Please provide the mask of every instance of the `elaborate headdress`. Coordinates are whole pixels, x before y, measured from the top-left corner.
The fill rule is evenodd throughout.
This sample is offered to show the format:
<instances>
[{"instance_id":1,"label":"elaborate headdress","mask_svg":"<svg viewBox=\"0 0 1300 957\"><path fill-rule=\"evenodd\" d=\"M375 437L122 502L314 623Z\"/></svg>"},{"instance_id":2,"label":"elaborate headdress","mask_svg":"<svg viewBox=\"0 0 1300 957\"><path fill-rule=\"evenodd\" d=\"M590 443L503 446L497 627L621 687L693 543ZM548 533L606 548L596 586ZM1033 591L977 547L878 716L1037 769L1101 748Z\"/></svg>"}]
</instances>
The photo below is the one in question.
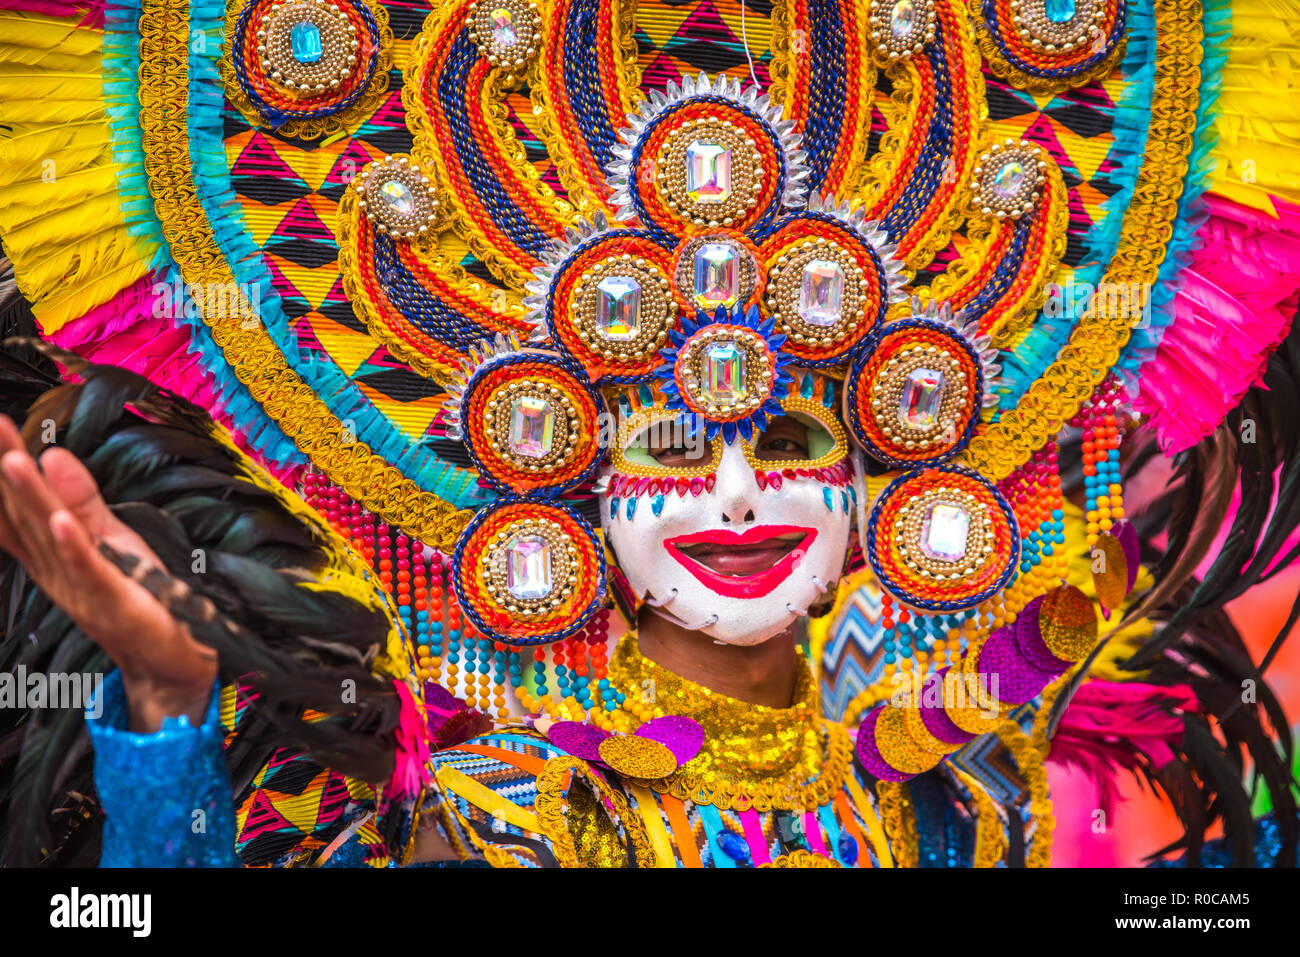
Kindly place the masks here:
<instances>
[{"instance_id":1,"label":"elaborate headdress","mask_svg":"<svg viewBox=\"0 0 1300 957\"><path fill-rule=\"evenodd\" d=\"M1095 627L1094 599L1060 584L1067 574L1058 436L1083 432L1084 541L1103 561L1091 589L1106 610L1124 605L1139 568L1118 468L1124 390L1174 452L1206 437L1253 383L1290 326L1295 280L1293 181L1252 157L1282 157L1291 146L1245 121L1234 130L1251 170L1223 155L1208 225L1201 207L1221 72L1256 73L1253 62L1226 63L1224 11L1178 0L789 0L771 6L770 22L728 2L723 12L628 0L452 0L424 12L373 0L128 0L77 15L54 0L0 0L9 39L0 58L25 65L16 134L0 146L0 236L45 337L99 361L127 366L217 411L235 434L373 558L419 648L421 677L478 676L483 708L505 703L492 689L525 684L523 646L538 645L528 705L547 701L547 675L584 707L615 708L602 676L608 596L626 591L595 528L594 494L612 522L715 488L710 465L674 470L623 454L640 428L680 421L716 447L743 445L763 490L800 478L822 483L827 511L855 518L863 557L900 617L895 658L919 661L900 622L915 612L963 649L969 634L1002 634L994 646L1022 676L1082 657ZM752 441L780 414L822 425L829 439L808 462L763 462ZM948 751L952 742L912 722L899 740L865 756L880 776L907 775L918 740ZM1183 291L1169 282L1190 256L1196 268ZM719 40L699 47L682 39L703 28ZM1198 226L1213 255L1190 252ZM431 595L445 574L457 600ZM770 51L752 59L751 30ZM1026 638L997 631L1019 619Z\"/></svg>"}]
</instances>

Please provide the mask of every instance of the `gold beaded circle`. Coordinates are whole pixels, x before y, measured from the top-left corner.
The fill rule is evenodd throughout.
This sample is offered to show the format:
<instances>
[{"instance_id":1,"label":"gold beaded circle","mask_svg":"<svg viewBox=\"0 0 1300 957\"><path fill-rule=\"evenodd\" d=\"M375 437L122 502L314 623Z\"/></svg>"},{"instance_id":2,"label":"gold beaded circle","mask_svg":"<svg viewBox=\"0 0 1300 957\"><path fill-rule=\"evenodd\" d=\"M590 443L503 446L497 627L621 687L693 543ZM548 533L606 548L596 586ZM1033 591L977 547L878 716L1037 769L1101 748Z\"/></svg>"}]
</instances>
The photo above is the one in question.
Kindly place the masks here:
<instances>
[{"instance_id":1,"label":"gold beaded circle","mask_svg":"<svg viewBox=\"0 0 1300 957\"><path fill-rule=\"evenodd\" d=\"M570 322L577 335L588 348L610 361L620 363L635 363L658 351L667 340L668 330L674 326L678 311L678 304L672 295L669 281L656 266L642 257L624 253L598 262L581 275L574 287L570 301ZM636 332L628 337L613 335L600 327L599 314L602 281L619 278L632 279L640 288Z\"/></svg>"},{"instance_id":2,"label":"gold beaded circle","mask_svg":"<svg viewBox=\"0 0 1300 957\"><path fill-rule=\"evenodd\" d=\"M747 133L730 121L712 116L686 119L666 136L655 163L657 185L661 199L665 206L696 227L729 227L737 223L755 206L763 184L763 160L754 142ZM688 149L696 142L720 147L730 151L730 188L728 194L715 202L700 196L692 197L688 188L687 169Z\"/></svg>"},{"instance_id":3,"label":"gold beaded circle","mask_svg":"<svg viewBox=\"0 0 1300 957\"><path fill-rule=\"evenodd\" d=\"M498 531L480 558L484 589L508 614L521 619L540 618L560 607L572 594L577 583L576 572L579 560L578 549L572 538L555 522L542 518L530 518L514 522ZM509 548L526 539L537 539L549 548L552 585L547 595L533 599L521 599L509 591Z\"/></svg>"},{"instance_id":4,"label":"gold beaded circle","mask_svg":"<svg viewBox=\"0 0 1300 957\"><path fill-rule=\"evenodd\" d=\"M965 367L958 359L935 344L922 343L902 349L887 361L871 388L871 414L884 437L901 449L924 451L932 446L938 451L955 444L965 429L970 410L970 391L967 386ZM929 370L941 374L943 393L938 411L929 425L918 425L906 419L899 407L910 375L918 370Z\"/></svg>"},{"instance_id":5,"label":"gold beaded circle","mask_svg":"<svg viewBox=\"0 0 1300 957\"><path fill-rule=\"evenodd\" d=\"M961 489L951 486L937 486L925 490L899 507L894 527L894 536L901 563L920 578L938 581L956 581L975 574L989 561L994 549L987 504ZM931 506L954 506L963 510L970 517L964 553L960 559L948 560L932 556L922 548L925 516Z\"/></svg>"},{"instance_id":6,"label":"gold beaded circle","mask_svg":"<svg viewBox=\"0 0 1300 957\"><path fill-rule=\"evenodd\" d=\"M757 332L737 326L724 325L706 327L693 335L680 349L674 371L681 394L692 409L716 420L734 420L750 415L760 407L772 393L774 381L774 361L765 341ZM717 403L706 392L706 351L710 345L723 342L732 343L744 352L744 392L735 403Z\"/></svg>"},{"instance_id":7,"label":"gold beaded circle","mask_svg":"<svg viewBox=\"0 0 1300 957\"><path fill-rule=\"evenodd\" d=\"M787 334L793 342L815 347L826 347L842 340L858 330L867 321L866 308L871 282L853 255L832 239L807 239L783 252L770 267L765 303L779 333ZM823 324L809 320L801 309L805 271L813 262L836 266L842 278L840 315L833 323Z\"/></svg>"},{"instance_id":8,"label":"gold beaded circle","mask_svg":"<svg viewBox=\"0 0 1300 957\"><path fill-rule=\"evenodd\" d=\"M1046 156L1040 147L1010 138L994 145L981 155L974 169L971 183L974 204L984 215L1004 219L1017 219L1031 211L1041 198L1048 168Z\"/></svg>"},{"instance_id":9,"label":"gold beaded circle","mask_svg":"<svg viewBox=\"0 0 1300 957\"><path fill-rule=\"evenodd\" d=\"M487 422L483 430L492 451L502 460L515 468L532 472L550 472L570 463L581 439L582 420L568 392L551 383L523 379L509 382L489 395L485 409ZM517 403L531 401L548 403L553 414L554 432L549 450L538 456L527 455L515 448L511 441L511 418Z\"/></svg>"},{"instance_id":10,"label":"gold beaded circle","mask_svg":"<svg viewBox=\"0 0 1300 957\"><path fill-rule=\"evenodd\" d=\"M469 36L480 52L493 66L522 75L529 61L536 56L541 32L541 20L536 3L525 0L475 0L468 6L466 22Z\"/></svg>"},{"instance_id":11,"label":"gold beaded circle","mask_svg":"<svg viewBox=\"0 0 1300 957\"><path fill-rule=\"evenodd\" d=\"M407 155L388 155L383 159L369 164L356 177L351 186L358 195L357 206L378 232L410 240L426 235L435 224L440 206L434 195L429 176Z\"/></svg>"},{"instance_id":12,"label":"gold beaded circle","mask_svg":"<svg viewBox=\"0 0 1300 957\"><path fill-rule=\"evenodd\" d=\"M750 301L760 280L756 251L740 234L716 233L695 234L678 245L673 254L673 282L678 296L699 311L709 315L719 307L731 308ZM695 257L702 248L709 245L725 245L736 254L737 290L734 296L720 302L708 300L698 293L695 284Z\"/></svg>"},{"instance_id":13,"label":"gold beaded circle","mask_svg":"<svg viewBox=\"0 0 1300 957\"><path fill-rule=\"evenodd\" d=\"M936 33L936 17L933 0L870 0L868 23L869 34L879 56L891 62L921 52L926 44L934 40Z\"/></svg>"},{"instance_id":14,"label":"gold beaded circle","mask_svg":"<svg viewBox=\"0 0 1300 957\"><path fill-rule=\"evenodd\" d=\"M273 5L256 34L257 53L261 59L261 65L268 77L292 95L301 97L315 95L337 87L350 76L357 63L357 52L360 46L356 27L338 5L319 0L296 0L290 3ZM294 27L301 23L310 23L319 30L322 54L314 63L302 63L293 55L291 33Z\"/></svg>"},{"instance_id":15,"label":"gold beaded circle","mask_svg":"<svg viewBox=\"0 0 1300 957\"><path fill-rule=\"evenodd\" d=\"M1068 21L1056 22L1048 18L1046 12L1046 0L1018 0L1010 4L1012 22L1023 41L1037 51L1050 54L1070 52L1091 42L1100 35L1107 16L1105 5L1095 0L1074 0L1075 12Z\"/></svg>"}]
</instances>

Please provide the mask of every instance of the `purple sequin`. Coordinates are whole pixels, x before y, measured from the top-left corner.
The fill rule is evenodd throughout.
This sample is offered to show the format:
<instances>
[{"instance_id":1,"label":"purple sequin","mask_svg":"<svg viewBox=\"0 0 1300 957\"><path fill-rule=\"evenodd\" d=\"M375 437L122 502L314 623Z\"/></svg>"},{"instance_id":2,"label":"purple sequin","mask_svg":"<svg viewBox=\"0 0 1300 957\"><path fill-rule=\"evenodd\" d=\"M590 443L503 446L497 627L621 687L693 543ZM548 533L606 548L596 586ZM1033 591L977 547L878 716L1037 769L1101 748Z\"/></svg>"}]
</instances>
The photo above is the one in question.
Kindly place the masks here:
<instances>
[{"instance_id":1,"label":"purple sequin","mask_svg":"<svg viewBox=\"0 0 1300 957\"><path fill-rule=\"evenodd\" d=\"M1043 641L1039 622L1045 596L1039 596L1031 601L1022 611L1015 624L1016 643L1024 659L1034 668L1059 674L1070 668L1070 663L1063 660L1052 654Z\"/></svg>"},{"instance_id":2,"label":"purple sequin","mask_svg":"<svg viewBox=\"0 0 1300 957\"><path fill-rule=\"evenodd\" d=\"M1012 704L1020 704L1032 700L1057 674L1036 667L1024 657L1017 644L1014 625L999 629L991 635L981 649L979 661L979 672L989 676L997 676L996 695L1000 701Z\"/></svg>"},{"instance_id":3,"label":"purple sequin","mask_svg":"<svg viewBox=\"0 0 1300 957\"><path fill-rule=\"evenodd\" d=\"M883 708L890 705L880 705L871 711L864 720L858 731L856 750L858 759L866 770L880 780L894 782L903 782L914 776L897 770L887 763L880 754L875 742L875 728Z\"/></svg>"},{"instance_id":4,"label":"purple sequin","mask_svg":"<svg viewBox=\"0 0 1300 957\"><path fill-rule=\"evenodd\" d=\"M976 735L959 728L948 716L943 706L944 696L941 683L950 669L946 667L926 677L923 683L920 702L918 708L924 726L937 739L947 744L963 744L974 739ZM937 692L927 690L933 682L938 682L941 686ZM926 706L924 702L933 698L937 699L939 704Z\"/></svg>"},{"instance_id":5,"label":"purple sequin","mask_svg":"<svg viewBox=\"0 0 1300 957\"><path fill-rule=\"evenodd\" d=\"M666 746L676 756L679 766L684 765L698 754L704 742L705 734L703 727L697 722L684 716L666 715L649 721L639 727L635 733L640 736L656 741Z\"/></svg>"},{"instance_id":6,"label":"purple sequin","mask_svg":"<svg viewBox=\"0 0 1300 957\"><path fill-rule=\"evenodd\" d=\"M610 736L609 733L589 724L572 721L563 721L552 724L546 734L551 742L569 754L583 760L602 764L598 749L601 742Z\"/></svg>"}]
</instances>

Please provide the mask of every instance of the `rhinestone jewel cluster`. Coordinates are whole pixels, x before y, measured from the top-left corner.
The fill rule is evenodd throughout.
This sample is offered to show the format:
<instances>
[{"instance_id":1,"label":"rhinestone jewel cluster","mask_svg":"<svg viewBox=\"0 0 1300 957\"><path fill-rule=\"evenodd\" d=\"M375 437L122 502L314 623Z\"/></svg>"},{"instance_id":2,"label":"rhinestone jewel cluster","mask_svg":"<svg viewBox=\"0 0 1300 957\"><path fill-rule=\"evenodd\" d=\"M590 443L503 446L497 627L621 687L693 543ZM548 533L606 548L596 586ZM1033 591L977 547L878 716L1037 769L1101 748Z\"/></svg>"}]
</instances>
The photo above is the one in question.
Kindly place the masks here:
<instances>
[{"instance_id":1,"label":"rhinestone jewel cluster","mask_svg":"<svg viewBox=\"0 0 1300 957\"><path fill-rule=\"evenodd\" d=\"M523 618L540 617L560 607L573 592L579 555L572 538L553 522L540 518L518 521L498 531L482 555L481 563L486 592L491 595L511 614Z\"/></svg>"},{"instance_id":2,"label":"rhinestone jewel cluster","mask_svg":"<svg viewBox=\"0 0 1300 957\"><path fill-rule=\"evenodd\" d=\"M1012 22L1020 37L1032 47L1045 53L1068 53L1099 39L1107 15L1106 5L1098 0L1010 0Z\"/></svg>"},{"instance_id":3,"label":"rhinestone jewel cluster","mask_svg":"<svg viewBox=\"0 0 1300 957\"><path fill-rule=\"evenodd\" d=\"M536 54L541 33L541 20L536 3L523 0L476 0L468 6L466 23L469 36L482 54L493 66L521 73Z\"/></svg>"},{"instance_id":4,"label":"rhinestone jewel cluster","mask_svg":"<svg viewBox=\"0 0 1300 957\"><path fill-rule=\"evenodd\" d=\"M918 345L903 350L889 359L872 388L871 405L873 417L884 435L908 450L952 444L970 402L963 368L957 360L939 347Z\"/></svg>"},{"instance_id":5,"label":"rhinestone jewel cluster","mask_svg":"<svg viewBox=\"0 0 1300 957\"><path fill-rule=\"evenodd\" d=\"M687 120L666 137L656 165L656 182L665 204L697 227L731 226L754 207L761 189L763 176L762 160L752 139L731 121L709 116Z\"/></svg>"},{"instance_id":6,"label":"rhinestone jewel cluster","mask_svg":"<svg viewBox=\"0 0 1300 957\"><path fill-rule=\"evenodd\" d=\"M993 551L986 505L961 489L948 486L938 486L927 490L901 506L896 517L894 533L900 557L909 569L923 578L956 581L978 571L988 560Z\"/></svg>"},{"instance_id":7,"label":"rhinestone jewel cluster","mask_svg":"<svg viewBox=\"0 0 1300 957\"><path fill-rule=\"evenodd\" d=\"M749 330L732 326L705 328L691 338L680 351L677 361L678 375L688 404L705 415L716 418L737 418L758 410L772 393L773 383L772 364L766 343L760 335Z\"/></svg>"},{"instance_id":8,"label":"rhinestone jewel cluster","mask_svg":"<svg viewBox=\"0 0 1300 957\"><path fill-rule=\"evenodd\" d=\"M484 431L493 451L512 466L534 472L554 469L569 462L580 439L580 423L578 413L569 395L556 386L524 379L511 382L488 398L486 405L487 422Z\"/></svg>"},{"instance_id":9,"label":"rhinestone jewel cluster","mask_svg":"<svg viewBox=\"0 0 1300 957\"><path fill-rule=\"evenodd\" d=\"M599 262L583 273L575 285L570 308L570 321L579 338L589 347L609 359L632 361L660 347L667 338L667 330L674 325L679 307L671 294L669 280L645 258L623 253Z\"/></svg>"},{"instance_id":10,"label":"rhinestone jewel cluster","mask_svg":"<svg viewBox=\"0 0 1300 957\"><path fill-rule=\"evenodd\" d=\"M1041 198L1048 165L1040 147L1012 139L1008 139L991 147L983 153L973 171L972 186L975 206L985 214L1001 219L1009 218L1017 219L1030 212Z\"/></svg>"},{"instance_id":11,"label":"rhinestone jewel cluster","mask_svg":"<svg viewBox=\"0 0 1300 957\"><path fill-rule=\"evenodd\" d=\"M854 333L867 318L866 299L872 286L863 269L850 252L832 240L818 238L806 240L782 253L770 268L766 296L766 304L779 332L789 336L794 342L817 346L828 346Z\"/></svg>"},{"instance_id":12,"label":"rhinestone jewel cluster","mask_svg":"<svg viewBox=\"0 0 1300 957\"><path fill-rule=\"evenodd\" d=\"M922 51L926 44L934 40L936 31L936 16L932 0L872 0L869 9L868 26L870 37L880 55L890 61L909 57Z\"/></svg>"},{"instance_id":13,"label":"rhinestone jewel cluster","mask_svg":"<svg viewBox=\"0 0 1300 957\"><path fill-rule=\"evenodd\" d=\"M355 25L338 5L320 0L294 0L294 2L273 5L256 33L257 51L262 68L270 78L285 90L296 96L308 96L338 88L351 74L357 63L357 52L360 46Z\"/></svg>"},{"instance_id":14,"label":"rhinestone jewel cluster","mask_svg":"<svg viewBox=\"0 0 1300 957\"><path fill-rule=\"evenodd\" d=\"M406 156L390 156L369 165L358 174L353 184L358 196L357 206L377 231L399 238L413 239L426 234L435 222L439 206L431 188L429 177Z\"/></svg>"}]
</instances>

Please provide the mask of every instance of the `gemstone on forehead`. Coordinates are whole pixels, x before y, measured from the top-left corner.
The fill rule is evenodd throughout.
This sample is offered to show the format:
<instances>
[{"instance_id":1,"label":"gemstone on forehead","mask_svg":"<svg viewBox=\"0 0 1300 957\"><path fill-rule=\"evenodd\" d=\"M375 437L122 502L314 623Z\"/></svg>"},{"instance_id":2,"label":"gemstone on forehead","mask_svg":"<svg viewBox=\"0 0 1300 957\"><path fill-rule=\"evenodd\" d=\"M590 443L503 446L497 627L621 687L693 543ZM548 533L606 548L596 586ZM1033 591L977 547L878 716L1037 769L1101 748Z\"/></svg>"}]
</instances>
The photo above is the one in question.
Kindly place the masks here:
<instances>
[{"instance_id":1,"label":"gemstone on forehead","mask_svg":"<svg viewBox=\"0 0 1300 957\"><path fill-rule=\"evenodd\" d=\"M920 542L920 546L925 555L938 561L953 562L965 558L970 525L970 514L961 506L945 502L935 502L928 506L923 522Z\"/></svg>"},{"instance_id":2,"label":"gemstone on forehead","mask_svg":"<svg viewBox=\"0 0 1300 957\"><path fill-rule=\"evenodd\" d=\"M1067 23L1075 17L1076 11L1075 0L1046 0L1044 11L1048 20L1054 23Z\"/></svg>"},{"instance_id":3,"label":"gemstone on forehead","mask_svg":"<svg viewBox=\"0 0 1300 957\"><path fill-rule=\"evenodd\" d=\"M734 245L727 243L703 243L694 251L694 274L695 300L702 306L709 309L733 305L739 297L740 287L740 254Z\"/></svg>"},{"instance_id":4,"label":"gemstone on forehead","mask_svg":"<svg viewBox=\"0 0 1300 957\"><path fill-rule=\"evenodd\" d=\"M890 29L894 36L902 39L910 35L915 25L916 19L916 10L913 0L900 0L893 7L890 18Z\"/></svg>"},{"instance_id":5,"label":"gemstone on forehead","mask_svg":"<svg viewBox=\"0 0 1300 957\"><path fill-rule=\"evenodd\" d=\"M404 216L410 216L415 211L415 199L413 193L407 185L399 180L393 179L384 183L379 190L380 199L397 214Z\"/></svg>"},{"instance_id":6,"label":"gemstone on forehead","mask_svg":"<svg viewBox=\"0 0 1300 957\"><path fill-rule=\"evenodd\" d=\"M1026 172L1022 162L1014 159L1003 164L994 177L994 190L1001 196L1008 199L1013 198L1020 190L1026 181Z\"/></svg>"},{"instance_id":7,"label":"gemstone on forehead","mask_svg":"<svg viewBox=\"0 0 1300 957\"><path fill-rule=\"evenodd\" d=\"M511 407L509 433L509 443L515 453L530 458L542 458L551 452L554 442L556 416L552 405L548 400L534 396L521 396L514 399Z\"/></svg>"},{"instance_id":8,"label":"gemstone on forehead","mask_svg":"<svg viewBox=\"0 0 1300 957\"><path fill-rule=\"evenodd\" d=\"M730 197L732 190L732 158L730 149L723 144L705 140L695 140L686 149L686 175L688 195L693 202L700 204L721 204Z\"/></svg>"},{"instance_id":9,"label":"gemstone on forehead","mask_svg":"<svg viewBox=\"0 0 1300 957\"><path fill-rule=\"evenodd\" d=\"M917 368L909 372L903 386L898 409L901 424L918 429L928 429L935 424L940 410L945 390L945 379L942 373L928 368Z\"/></svg>"},{"instance_id":10,"label":"gemstone on forehead","mask_svg":"<svg viewBox=\"0 0 1300 957\"><path fill-rule=\"evenodd\" d=\"M719 404L731 404L744 397L746 390L746 352L739 344L729 340L721 340L707 345L704 350L703 391L706 400Z\"/></svg>"},{"instance_id":11,"label":"gemstone on forehead","mask_svg":"<svg viewBox=\"0 0 1300 957\"><path fill-rule=\"evenodd\" d=\"M507 8L497 8L490 11L491 33L493 42L502 47L509 47L517 43L519 38L515 27L513 14Z\"/></svg>"},{"instance_id":12,"label":"gemstone on forehead","mask_svg":"<svg viewBox=\"0 0 1300 957\"><path fill-rule=\"evenodd\" d=\"M611 340L633 340L639 332L639 318L642 288L635 278L624 276L607 276L597 284L597 328L602 335Z\"/></svg>"},{"instance_id":13,"label":"gemstone on forehead","mask_svg":"<svg viewBox=\"0 0 1300 957\"><path fill-rule=\"evenodd\" d=\"M295 60L305 65L313 64L319 61L323 54L323 49L321 33L319 28L316 24L309 21L302 21L293 25L290 31L290 40L291 52Z\"/></svg>"},{"instance_id":14,"label":"gemstone on forehead","mask_svg":"<svg viewBox=\"0 0 1300 957\"><path fill-rule=\"evenodd\" d=\"M545 598L553 588L552 575L551 548L545 539L535 536L524 536L512 541L506 548L506 586L511 595L520 600L533 600Z\"/></svg>"},{"instance_id":15,"label":"gemstone on forehead","mask_svg":"<svg viewBox=\"0 0 1300 957\"><path fill-rule=\"evenodd\" d=\"M816 259L807 263L803 268L799 306L799 314L804 320L813 325L826 327L836 324L841 316L845 277L842 267L834 261Z\"/></svg>"}]
</instances>

